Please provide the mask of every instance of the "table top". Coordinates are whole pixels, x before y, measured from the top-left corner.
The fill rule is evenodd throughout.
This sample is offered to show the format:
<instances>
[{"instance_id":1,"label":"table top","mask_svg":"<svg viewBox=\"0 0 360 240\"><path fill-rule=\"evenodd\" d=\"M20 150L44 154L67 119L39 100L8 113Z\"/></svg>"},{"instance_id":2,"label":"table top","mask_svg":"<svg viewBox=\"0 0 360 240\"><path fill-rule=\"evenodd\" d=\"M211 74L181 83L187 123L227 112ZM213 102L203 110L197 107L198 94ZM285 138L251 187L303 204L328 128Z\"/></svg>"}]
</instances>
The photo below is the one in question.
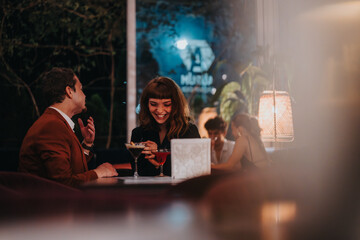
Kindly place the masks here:
<instances>
[{"instance_id":1,"label":"table top","mask_svg":"<svg viewBox=\"0 0 360 240\"><path fill-rule=\"evenodd\" d=\"M111 187L109 186L116 187L122 187L132 185L130 186L139 185L175 185L187 179L175 179L171 177L166 176L164 177L145 177L141 176L137 177L130 176L128 177L116 177L100 178L86 183L82 185L83 188L94 187L107 187L105 186Z\"/></svg>"}]
</instances>

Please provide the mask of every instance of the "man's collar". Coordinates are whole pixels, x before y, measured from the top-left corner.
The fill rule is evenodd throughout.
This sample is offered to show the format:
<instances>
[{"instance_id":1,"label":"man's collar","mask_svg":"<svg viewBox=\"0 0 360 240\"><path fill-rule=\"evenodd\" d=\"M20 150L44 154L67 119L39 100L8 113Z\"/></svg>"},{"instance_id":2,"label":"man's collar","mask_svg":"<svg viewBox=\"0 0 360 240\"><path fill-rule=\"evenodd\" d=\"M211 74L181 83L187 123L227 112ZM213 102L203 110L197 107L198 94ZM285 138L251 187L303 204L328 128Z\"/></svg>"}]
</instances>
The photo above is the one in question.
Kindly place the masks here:
<instances>
[{"instance_id":1,"label":"man's collar","mask_svg":"<svg viewBox=\"0 0 360 240\"><path fill-rule=\"evenodd\" d=\"M63 112L57 108L56 108L52 106L48 107L51 108L57 111L67 122L73 131L74 131L74 128L75 124L71 119L70 117L69 117Z\"/></svg>"},{"instance_id":2,"label":"man's collar","mask_svg":"<svg viewBox=\"0 0 360 240\"><path fill-rule=\"evenodd\" d=\"M223 151L226 150L230 149L229 148L228 144L226 143L230 141L225 138L224 140Z\"/></svg>"}]
</instances>

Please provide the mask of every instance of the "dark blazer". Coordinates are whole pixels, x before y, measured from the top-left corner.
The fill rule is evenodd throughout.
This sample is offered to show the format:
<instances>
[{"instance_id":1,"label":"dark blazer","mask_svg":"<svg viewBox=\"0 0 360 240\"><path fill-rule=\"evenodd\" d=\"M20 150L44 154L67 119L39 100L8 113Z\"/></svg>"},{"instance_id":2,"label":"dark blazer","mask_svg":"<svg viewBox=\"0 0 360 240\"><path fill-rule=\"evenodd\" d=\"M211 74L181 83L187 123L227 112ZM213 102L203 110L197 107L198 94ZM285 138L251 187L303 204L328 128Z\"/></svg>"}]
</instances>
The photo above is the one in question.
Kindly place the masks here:
<instances>
[{"instance_id":1,"label":"dark blazer","mask_svg":"<svg viewBox=\"0 0 360 240\"><path fill-rule=\"evenodd\" d=\"M170 149L170 140L166 137L160 145L160 140L158 131L150 130L146 130L142 127L138 127L132 130L131 141L136 142L144 142L148 140L155 142L158 146L158 148L166 148ZM138 172L140 176L154 176L159 175L160 171L159 169L155 168L155 166L146 159L145 159L143 154L138 159ZM200 138L199 134L198 129L195 125L190 123L188 130L183 133L179 138ZM168 158L163 167L164 173L166 175L171 176L171 160L172 159ZM134 168L134 161L132 157L130 161L133 170Z\"/></svg>"},{"instance_id":2,"label":"dark blazer","mask_svg":"<svg viewBox=\"0 0 360 240\"><path fill-rule=\"evenodd\" d=\"M84 151L77 137L64 118L54 109L48 108L42 115L31 127L28 131L24 139L20 150L19 159L19 171L29 173L46 178L71 186L77 186L84 182L97 179L97 175L94 170L89 171L87 163L93 155L85 156Z\"/></svg>"}]
</instances>

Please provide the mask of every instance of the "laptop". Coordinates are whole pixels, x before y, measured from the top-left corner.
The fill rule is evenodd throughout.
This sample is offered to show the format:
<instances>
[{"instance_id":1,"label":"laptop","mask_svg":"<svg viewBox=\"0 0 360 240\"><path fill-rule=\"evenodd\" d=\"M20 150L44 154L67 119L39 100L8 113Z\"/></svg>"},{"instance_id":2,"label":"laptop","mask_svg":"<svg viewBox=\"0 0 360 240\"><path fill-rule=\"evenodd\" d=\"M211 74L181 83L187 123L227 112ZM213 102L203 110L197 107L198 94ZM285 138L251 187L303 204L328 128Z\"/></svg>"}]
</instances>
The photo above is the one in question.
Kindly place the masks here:
<instances>
[{"instance_id":1,"label":"laptop","mask_svg":"<svg viewBox=\"0 0 360 240\"><path fill-rule=\"evenodd\" d=\"M210 138L189 138L185 139L171 139L171 177L174 179L186 179L195 177L203 175L209 175L211 172L211 142Z\"/></svg>"}]
</instances>

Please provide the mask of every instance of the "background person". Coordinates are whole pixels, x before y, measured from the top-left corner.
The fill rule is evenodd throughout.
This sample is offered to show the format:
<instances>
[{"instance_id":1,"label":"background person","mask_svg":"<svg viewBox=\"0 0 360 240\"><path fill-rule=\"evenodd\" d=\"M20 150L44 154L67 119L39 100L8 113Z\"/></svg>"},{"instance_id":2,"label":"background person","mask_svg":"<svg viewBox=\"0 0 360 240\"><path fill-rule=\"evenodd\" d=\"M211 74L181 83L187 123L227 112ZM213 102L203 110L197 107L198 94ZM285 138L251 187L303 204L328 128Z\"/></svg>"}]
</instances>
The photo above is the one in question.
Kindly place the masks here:
<instances>
[{"instance_id":1,"label":"background person","mask_svg":"<svg viewBox=\"0 0 360 240\"><path fill-rule=\"evenodd\" d=\"M231 170L238 166L242 169L249 169L260 168L265 167L269 165L269 159L263 144L260 137L260 128L257 119L247 114L240 113L236 115L232 118L231 125L232 134L236 138L235 143L233 151L228 161L224 163L217 164L212 166L212 169L218 169Z\"/></svg>"},{"instance_id":2,"label":"background person","mask_svg":"<svg viewBox=\"0 0 360 240\"><path fill-rule=\"evenodd\" d=\"M35 123L31 126L23 140L19 155L19 171L29 173L53 180L71 186L77 186L81 183L103 177L117 176L117 173L110 163L105 163L90 171L89 172L87 163L92 156L90 149L92 147L95 137L95 126L91 116L87 121L86 127L80 118L78 120L80 127L81 133L84 139L81 145L73 130L75 124L71 119L74 115L86 110L85 101L86 96L83 92L81 83L73 71L67 68L54 68L46 73L42 79L42 88L45 99L49 101L50 105Z\"/></svg>"},{"instance_id":3,"label":"background person","mask_svg":"<svg viewBox=\"0 0 360 240\"><path fill-rule=\"evenodd\" d=\"M170 149L170 140L174 138L200 138L197 127L189 121L190 117L188 104L183 94L178 86L172 79L165 77L158 77L151 80L144 89L140 101L140 109L139 116L140 126L132 130L131 142L145 142L146 146L143 152L146 155L141 155L138 160L138 173L142 176L154 176L159 174L159 164L155 161L155 156L151 151L162 148L166 148ZM171 176L171 162L169 158L164 165L164 174ZM131 163L134 170L134 161L132 158Z\"/></svg>"},{"instance_id":4,"label":"background person","mask_svg":"<svg viewBox=\"0 0 360 240\"><path fill-rule=\"evenodd\" d=\"M225 138L226 134L227 124L221 117L217 116L211 119L210 119L206 122L204 126L207 131L209 138L211 138L211 163L213 164L217 164L226 162L229 158L233 151L234 146L235 142L233 141L228 140Z\"/></svg>"}]
</instances>

